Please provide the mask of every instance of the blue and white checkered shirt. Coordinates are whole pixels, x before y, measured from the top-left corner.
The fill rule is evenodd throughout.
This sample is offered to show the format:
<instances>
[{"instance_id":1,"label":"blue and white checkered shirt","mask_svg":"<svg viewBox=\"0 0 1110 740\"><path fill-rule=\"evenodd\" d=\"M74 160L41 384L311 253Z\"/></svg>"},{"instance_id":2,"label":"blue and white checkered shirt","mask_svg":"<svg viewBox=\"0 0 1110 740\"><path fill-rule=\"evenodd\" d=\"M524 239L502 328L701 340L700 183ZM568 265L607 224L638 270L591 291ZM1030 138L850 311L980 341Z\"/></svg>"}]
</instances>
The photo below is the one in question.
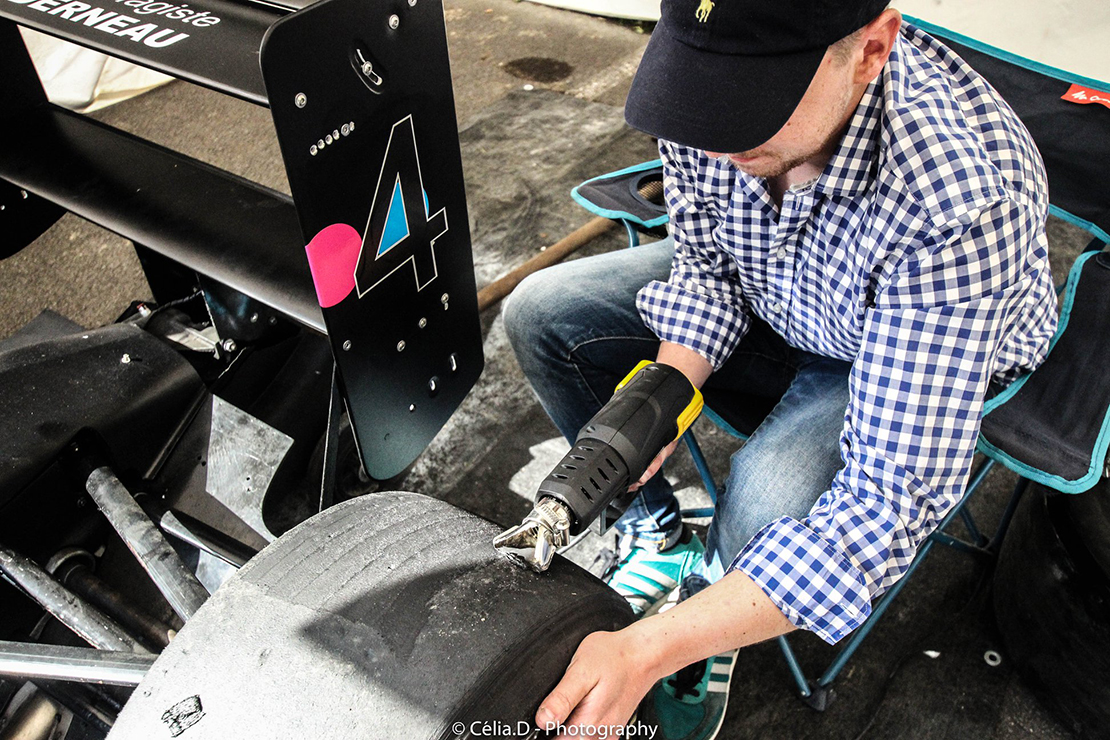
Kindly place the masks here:
<instances>
[{"instance_id":1,"label":"blue and white checkered shirt","mask_svg":"<svg viewBox=\"0 0 1110 740\"><path fill-rule=\"evenodd\" d=\"M744 336L754 313L798 349L851 362L850 397L840 442L843 466L804 520L784 517L763 527L730 566L754 579L792 623L835 643L869 616L872 601L904 575L918 548L965 492L978 435L985 393L992 378L1007 381L1043 361L1056 325L1056 304L1044 232L1048 203L1043 163L1026 129L1005 102L958 56L922 31L906 23L882 74L869 86L837 151L816 181L788 190L779 211L762 181L696 150L661 141L666 198L676 250L670 281L649 283L637 297L643 320L660 338L693 349L719 368Z\"/></svg>"}]
</instances>

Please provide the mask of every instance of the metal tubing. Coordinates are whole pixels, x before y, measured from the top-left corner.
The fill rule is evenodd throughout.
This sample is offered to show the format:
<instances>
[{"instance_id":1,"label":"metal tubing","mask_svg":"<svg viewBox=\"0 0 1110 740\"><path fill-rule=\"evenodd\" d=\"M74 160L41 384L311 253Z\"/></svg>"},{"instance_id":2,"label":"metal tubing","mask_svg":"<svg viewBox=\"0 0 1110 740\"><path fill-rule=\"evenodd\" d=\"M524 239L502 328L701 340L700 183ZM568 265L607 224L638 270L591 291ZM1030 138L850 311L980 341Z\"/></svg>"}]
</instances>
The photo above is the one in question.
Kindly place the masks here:
<instances>
[{"instance_id":1,"label":"metal tubing","mask_svg":"<svg viewBox=\"0 0 1110 740\"><path fill-rule=\"evenodd\" d=\"M962 520L972 542L982 544L986 542L986 538L982 535L975 522L971 514L965 507L961 507L959 514Z\"/></svg>"},{"instance_id":2,"label":"metal tubing","mask_svg":"<svg viewBox=\"0 0 1110 740\"><path fill-rule=\"evenodd\" d=\"M718 491L713 477L703 453L692 431L688 430L683 436L689 450L692 459L700 475L714 506L682 511L681 513L684 518L701 518L713 516L718 495Z\"/></svg>"},{"instance_id":3,"label":"metal tubing","mask_svg":"<svg viewBox=\"0 0 1110 740\"><path fill-rule=\"evenodd\" d=\"M208 598L208 592L195 576L184 564L162 534L119 480L108 467L99 467L91 473L86 483L86 489L143 567L176 613L186 622Z\"/></svg>"},{"instance_id":4,"label":"metal tubing","mask_svg":"<svg viewBox=\"0 0 1110 740\"><path fill-rule=\"evenodd\" d=\"M36 691L27 697L0 731L0 740L49 740L53 734L58 721L59 710L52 700L41 691Z\"/></svg>"},{"instance_id":5,"label":"metal tubing","mask_svg":"<svg viewBox=\"0 0 1110 740\"><path fill-rule=\"evenodd\" d=\"M938 530L931 535L932 539L938 543L969 554L988 557L993 557L993 553L982 547L977 546Z\"/></svg>"},{"instance_id":6,"label":"metal tubing","mask_svg":"<svg viewBox=\"0 0 1110 740\"><path fill-rule=\"evenodd\" d=\"M87 684L40 679L36 679L33 684L91 727L106 735L111 729L122 707L116 706L107 706L103 695L95 693Z\"/></svg>"},{"instance_id":7,"label":"metal tubing","mask_svg":"<svg viewBox=\"0 0 1110 740\"><path fill-rule=\"evenodd\" d=\"M171 626L142 611L129 602L125 597L94 574L84 562L70 561L58 569L54 574L62 583L97 607L103 610L129 630L144 640L152 647L165 648L176 632Z\"/></svg>"},{"instance_id":8,"label":"metal tubing","mask_svg":"<svg viewBox=\"0 0 1110 740\"><path fill-rule=\"evenodd\" d=\"M964 498L965 500L981 485L996 463L992 458L986 457L983 462L973 474L969 483L966 489Z\"/></svg>"},{"instance_id":9,"label":"metal tubing","mask_svg":"<svg viewBox=\"0 0 1110 740\"><path fill-rule=\"evenodd\" d=\"M41 644L0 641L0 674L32 679L39 678L128 686L137 686L155 660L155 655Z\"/></svg>"},{"instance_id":10,"label":"metal tubing","mask_svg":"<svg viewBox=\"0 0 1110 740\"><path fill-rule=\"evenodd\" d=\"M1000 550L1001 545L1020 500L1030 484L1030 479L1021 477L1016 484L1010 499L993 537L987 547L992 552L997 555Z\"/></svg>"},{"instance_id":11,"label":"metal tubing","mask_svg":"<svg viewBox=\"0 0 1110 740\"><path fill-rule=\"evenodd\" d=\"M808 698L812 692L811 691L808 680L804 674L796 657L785 635L781 635L777 639L787 663L793 679L802 698Z\"/></svg>"},{"instance_id":12,"label":"metal tubing","mask_svg":"<svg viewBox=\"0 0 1110 740\"><path fill-rule=\"evenodd\" d=\"M59 583L33 562L9 549L0 545L0 570L13 583L25 592L62 623L93 646L105 650L147 652L145 648L106 615Z\"/></svg>"}]
</instances>

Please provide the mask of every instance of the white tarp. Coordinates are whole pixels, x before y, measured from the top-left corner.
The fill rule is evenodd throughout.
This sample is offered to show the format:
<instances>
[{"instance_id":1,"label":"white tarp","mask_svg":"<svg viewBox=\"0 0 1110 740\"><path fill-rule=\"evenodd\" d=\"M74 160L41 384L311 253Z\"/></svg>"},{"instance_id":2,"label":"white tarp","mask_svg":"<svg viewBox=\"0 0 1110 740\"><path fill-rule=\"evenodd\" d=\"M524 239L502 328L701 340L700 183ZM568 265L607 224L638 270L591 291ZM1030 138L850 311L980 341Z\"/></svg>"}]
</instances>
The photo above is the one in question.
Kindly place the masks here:
<instances>
[{"instance_id":1,"label":"white tarp","mask_svg":"<svg viewBox=\"0 0 1110 740\"><path fill-rule=\"evenodd\" d=\"M933 23L1027 58L1097 80L1110 81L1110 2L1106 0L893 0L892 5L905 14ZM531 0L540 3L599 15L642 20L657 20L659 16L659 0Z\"/></svg>"},{"instance_id":2,"label":"white tarp","mask_svg":"<svg viewBox=\"0 0 1110 740\"><path fill-rule=\"evenodd\" d=\"M20 28L22 35L50 100L59 105L76 110L91 111L134 96L170 81L170 77L28 29Z\"/></svg>"}]
</instances>

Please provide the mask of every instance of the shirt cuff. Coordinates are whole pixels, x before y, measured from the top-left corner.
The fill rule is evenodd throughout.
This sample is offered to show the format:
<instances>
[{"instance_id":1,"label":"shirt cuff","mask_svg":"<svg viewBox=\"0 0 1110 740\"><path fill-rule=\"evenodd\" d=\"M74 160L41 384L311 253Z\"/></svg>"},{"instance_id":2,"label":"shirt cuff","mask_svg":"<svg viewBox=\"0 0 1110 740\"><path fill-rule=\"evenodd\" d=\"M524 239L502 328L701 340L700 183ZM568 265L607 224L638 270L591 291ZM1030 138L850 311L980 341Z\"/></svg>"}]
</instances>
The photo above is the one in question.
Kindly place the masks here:
<instances>
[{"instance_id":1,"label":"shirt cuff","mask_svg":"<svg viewBox=\"0 0 1110 740\"><path fill-rule=\"evenodd\" d=\"M861 625L871 613L870 595L861 572L831 542L793 518L783 517L767 525L750 541L733 562L728 572L739 570L753 580L795 626L815 633L828 643L834 644Z\"/></svg>"},{"instance_id":2,"label":"shirt cuff","mask_svg":"<svg viewBox=\"0 0 1110 740\"><path fill-rule=\"evenodd\" d=\"M637 307L645 324L662 340L683 346L696 352L708 360L716 371L723 365L748 330L750 320L743 308L730 301L668 282L653 281L638 292Z\"/></svg>"}]
</instances>

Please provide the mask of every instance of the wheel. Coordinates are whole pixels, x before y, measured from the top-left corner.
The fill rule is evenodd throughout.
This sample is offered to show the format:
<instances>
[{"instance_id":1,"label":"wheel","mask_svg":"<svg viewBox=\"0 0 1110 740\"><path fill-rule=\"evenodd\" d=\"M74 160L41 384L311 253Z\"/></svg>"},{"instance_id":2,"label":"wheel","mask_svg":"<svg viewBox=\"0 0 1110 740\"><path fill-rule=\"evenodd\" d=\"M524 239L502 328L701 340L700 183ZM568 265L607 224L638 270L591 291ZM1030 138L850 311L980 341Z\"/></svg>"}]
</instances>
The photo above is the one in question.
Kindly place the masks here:
<instances>
[{"instance_id":1,"label":"wheel","mask_svg":"<svg viewBox=\"0 0 1110 740\"><path fill-rule=\"evenodd\" d=\"M276 737L349 738L466 738L474 721L521 729L533 717L540 700L556 685L580 640L592 631L620 629L634 619L624 600L594 577L561 557L541 576L512 563L495 552L490 542L500 528L441 501L409 492L376 493L337 505L296 527L266 548L214 594L163 652L121 713L111 735L112 740L146 740L186 731L188 740Z\"/></svg>"},{"instance_id":2,"label":"wheel","mask_svg":"<svg viewBox=\"0 0 1110 740\"><path fill-rule=\"evenodd\" d=\"M1022 677L1060 720L1079 737L1105 737L1105 720L1110 714L1110 579L1091 552L1104 549L1110 535L1105 523L1090 519L1075 527L1076 515L1101 505L1081 499L1107 496L1105 483L1079 496L1056 494L1036 484L1029 487L1018 509L1000 553L994 583L995 614L1008 653Z\"/></svg>"}]
</instances>

